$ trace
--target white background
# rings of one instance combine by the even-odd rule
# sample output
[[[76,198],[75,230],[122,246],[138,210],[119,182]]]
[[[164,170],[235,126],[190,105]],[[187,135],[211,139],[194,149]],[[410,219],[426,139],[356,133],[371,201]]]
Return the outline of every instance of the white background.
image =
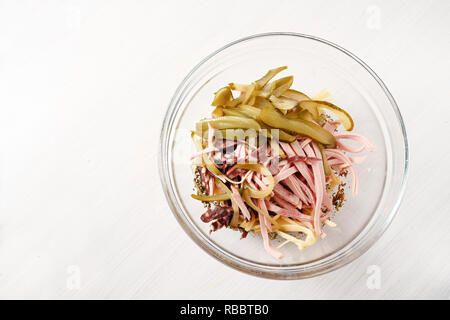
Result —
[[[369,298],[450,298],[450,154],[448,150],[450,131],[449,85],[450,81],[450,1],[75,1],[55,1],[0,1],[0,298],[148,298],[265,299]],[[290,31],[314,35],[337,43],[360,57],[380,75],[396,99],[405,120],[411,149],[408,189],[398,215],[386,233],[365,255],[339,270],[323,276],[300,281],[279,281],[260,279],[232,270],[210,257],[194,244],[177,224],[165,201],[160,185],[157,167],[157,146],[162,118],[175,88],[190,69],[206,55],[229,42],[245,36],[268,31]],[[380,289],[370,289],[367,285],[372,265],[379,267],[381,278]]]

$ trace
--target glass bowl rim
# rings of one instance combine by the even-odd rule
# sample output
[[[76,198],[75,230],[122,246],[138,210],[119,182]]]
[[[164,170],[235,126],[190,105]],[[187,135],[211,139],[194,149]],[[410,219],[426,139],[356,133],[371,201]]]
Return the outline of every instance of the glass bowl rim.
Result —
[[[226,265],[243,272],[256,276],[274,279],[302,279],[320,275],[337,269],[353,261],[367,251],[379,239],[389,226],[397,213],[405,192],[409,166],[409,152],[407,134],[403,119],[394,98],[382,80],[366,63],[349,51],[332,42],[312,35],[290,32],[267,32],[248,36],[229,43],[213,52],[200,61],[184,78],[178,86],[170,102],[163,121],[160,134],[158,161],[160,180],[166,199],[174,216],[182,228],[194,242],[210,255]],[[169,188],[170,184],[168,162],[165,152],[165,147],[171,143],[167,141],[171,128],[169,124],[171,119],[178,109],[176,101],[182,90],[193,74],[212,58],[228,48],[238,44],[259,38],[272,37],[275,36],[298,37],[320,42],[333,48],[350,57],[368,72],[376,81],[388,99],[395,113],[402,132],[404,144],[404,160],[403,175],[400,190],[393,206],[380,229],[367,239],[359,239],[365,241],[357,250],[353,250],[350,254],[337,255],[331,260],[322,263],[320,259],[307,264],[284,268],[269,266],[262,266],[256,262],[252,263],[241,259],[220,249],[215,246],[205,242],[187,223],[178,211],[171,195],[173,188]],[[349,244],[355,240],[354,238]],[[343,249],[342,247],[337,253]]]

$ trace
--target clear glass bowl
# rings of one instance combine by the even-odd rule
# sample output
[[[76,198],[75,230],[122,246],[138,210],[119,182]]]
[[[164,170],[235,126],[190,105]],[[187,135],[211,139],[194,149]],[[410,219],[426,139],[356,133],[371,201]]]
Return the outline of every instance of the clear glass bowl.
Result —
[[[392,220],[399,206],[405,187],[408,163],[408,150],[406,133],[401,116],[393,97],[378,76],[362,61],[346,50],[328,41],[305,35],[292,33],[268,33],[248,37],[229,44],[208,56],[193,69],[180,84],[171,101],[163,123],[160,144],[159,166],[162,185],[169,204],[177,220],[189,236],[208,253],[220,261],[236,269],[257,276],[279,279],[293,279],[310,277],[328,272],[348,263],[366,251],[384,232]],[[287,64],[288,68],[283,74],[294,76],[294,87],[312,96],[324,88],[330,92],[334,103],[346,109],[352,116],[355,122],[354,131],[362,134],[370,139],[376,147],[364,163],[357,165],[360,182],[359,195],[354,198],[348,193],[348,199],[333,220],[338,226],[334,228],[325,227],[327,237],[301,252],[292,243],[283,247],[284,259],[278,260],[265,253],[260,236],[249,234],[245,240],[240,240],[240,233],[227,228],[209,235],[209,225],[201,222],[200,216],[205,210],[200,202],[189,197],[193,190],[193,176],[190,166],[189,156],[195,151],[189,134],[197,120],[210,115],[213,92],[231,82],[248,83],[260,77],[266,70]]]

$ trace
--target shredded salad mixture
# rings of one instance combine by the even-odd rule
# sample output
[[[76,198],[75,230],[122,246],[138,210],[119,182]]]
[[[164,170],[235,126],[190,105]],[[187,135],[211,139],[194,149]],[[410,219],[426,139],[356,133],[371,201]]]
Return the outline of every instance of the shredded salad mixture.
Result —
[[[210,232],[215,231],[225,226],[241,231],[244,239],[249,231],[261,235],[266,252],[277,258],[282,258],[282,253],[277,249],[288,243],[293,243],[301,250],[315,243],[317,239],[325,237],[324,225],[335,226],[329,217],[343,205],[345,197],[343,177],[351,173],[351,190],[354,197],[358,192],[358,178],[355,166],[365,160],[365,156],[352,155],[366,151],[373,151],[374,147],[368,139],[352,131],[354,125],[351,116],[344,110],[327,101],[328,93],[324,90],[312,99],[303,93],[292,89],[293,75],[271,81],[276,75],[288,67],[280,67],[269,71],[260,79],[249,84],[231,83],[216,92],[212,104],[215,108],[209,118],[200,120],[191,135],[197,150],[191,158],[193,167],[197,192],[191,196],[204,203],[207,210],[201,217],[202,222],[211,223]],[[278,236],[285,240],[280,246],[274,247],[271,240]],[[345,140],[353,140],[351,147]]]

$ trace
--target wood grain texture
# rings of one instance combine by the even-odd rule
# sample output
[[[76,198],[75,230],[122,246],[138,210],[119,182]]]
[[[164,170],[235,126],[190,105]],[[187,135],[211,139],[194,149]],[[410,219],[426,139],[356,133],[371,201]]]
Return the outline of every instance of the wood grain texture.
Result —
[[[22,2],[0,2],[0,298],[113,298],[294,299],[353,298],[357,299],[450,298],[450,188],[448,139],[450,130],[448,91],[450,80],[450,1],[291,1],[227,1],[234,14],[217,20],[217,11],[222,1],[196,1],[112,2],[98,1]],[[396,98],[407,127],[411,153],[408,189],[398,215],[386,233],[367,253],[352,263],[327,275],[300,281],[278,281],[255,278],[225,267],[198,248],[178,226],[167,205],[160,187],[156,161],[159,132],[164,113],[175,88],[184,76],[200,59],[226,43],[244,36],[267,31],[291,31],[315,35],[337,43],[359,56],[379,74]],[[381,274],[381,288],[371,290],[366,286],[370,265],[379,266]]]

